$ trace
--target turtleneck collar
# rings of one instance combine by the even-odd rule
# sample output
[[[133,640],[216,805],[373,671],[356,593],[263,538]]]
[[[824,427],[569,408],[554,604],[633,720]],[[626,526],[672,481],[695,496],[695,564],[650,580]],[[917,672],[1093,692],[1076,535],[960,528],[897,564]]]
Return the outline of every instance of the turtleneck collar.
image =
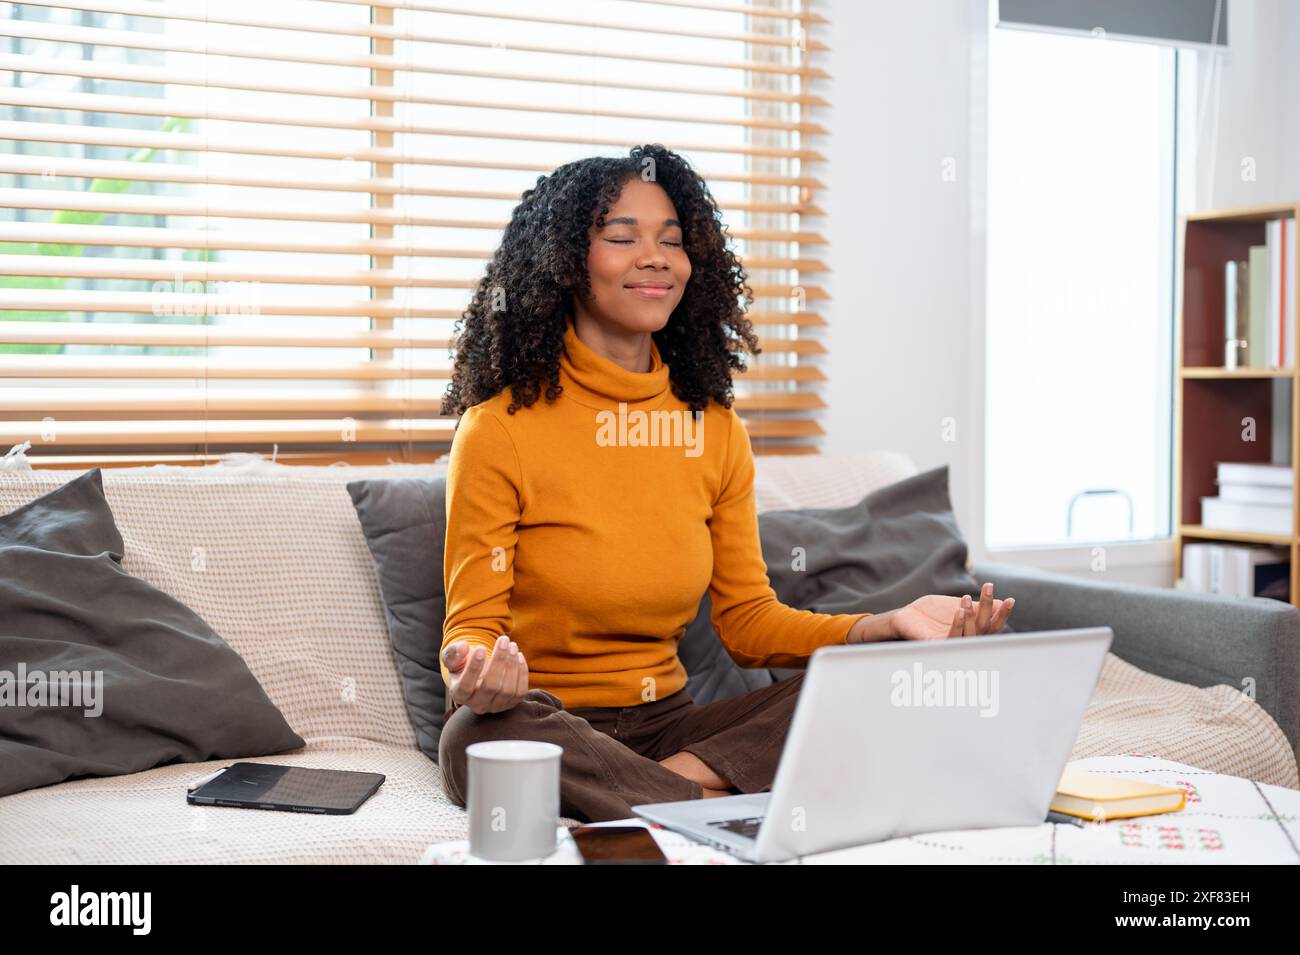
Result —
[[[577,336],[572,319],[565,322],[564,347],[560,360],[563,393],[582,404],[602,410],[616,409],[619,402],[625,402],[629,409],[652,407],[662,402],[670,392],[670,369],[662,360],[656,343],[651,339],[651,370],[643,373],[631,372],[609,359],[597,353]]]

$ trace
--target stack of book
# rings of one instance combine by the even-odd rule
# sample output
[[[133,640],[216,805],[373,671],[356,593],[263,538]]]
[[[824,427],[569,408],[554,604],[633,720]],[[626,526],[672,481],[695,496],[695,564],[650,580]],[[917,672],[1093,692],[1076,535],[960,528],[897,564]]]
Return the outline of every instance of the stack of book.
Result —
[[[1225,366],[1264,369],[1284,369],[1293,367],[1295,343],[1289,339],[1287,317],[1295,314],[1296,277],[1295,264],[1296,223],[1294,219],[1277,219],[1266,222],[1265,245],[1250,246],[1247,259],[1226,262],[1225,267]]]
[[[1292,467],[1283,465],[1248,463],[1220,462],[1216,465],[1219,495],[1202,497],[1202,525],[1208,529],[1291,536],[1293,529]]]
[[[1238,597],[1263,596],[1290,602],[1289,548],[1209,543],[1186,543],[1183,548],[1183,589],[1191,591]]]

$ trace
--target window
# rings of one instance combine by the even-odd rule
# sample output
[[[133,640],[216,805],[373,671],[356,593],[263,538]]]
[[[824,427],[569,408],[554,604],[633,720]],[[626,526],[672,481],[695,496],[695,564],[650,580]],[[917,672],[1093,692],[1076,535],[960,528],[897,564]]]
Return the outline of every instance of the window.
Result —
[[[1170,533],[1171,416],[1176,220],[1187,155],[1178,147],[1178,114],[1186,114],[1186,67],[1172,48],[1130,42],[990,28],[989,74],[986,498],[986,545],[991,548],[1158,538]]]
[[[447,448],[454,422],[439,416],[455,325],[522,189],[561,162],[658,141],[685,154],[711,184],[756,291],[751,313],[766,352],[737,383],[738,407],[760,452],[816,452],[824,294],[817,116],[821,17],[797,0],[756,0],[746,5],[671,0],[529,3],[524,0],[292,0],[209,3],[100,0],[84,5],[42,1],[0,4],[8,34],[0,53],[0,275],[0,443],[30,442],[47,463],[201,461],[226,450],[275,451],[281,460],[433,460]]]

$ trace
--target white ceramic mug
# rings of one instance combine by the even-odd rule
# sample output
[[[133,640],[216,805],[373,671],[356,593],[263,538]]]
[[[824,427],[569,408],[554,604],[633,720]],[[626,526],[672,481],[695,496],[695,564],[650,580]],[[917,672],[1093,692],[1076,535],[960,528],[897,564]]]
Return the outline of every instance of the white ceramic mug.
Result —
[[[549,856],[557,850],[557,828],[559,824],[561,747],[553,743],[523,740],[494,740],[475,743],[467,747],[467,808],[469,816],[469,851],[476,858],[497,861],[518,861]]]

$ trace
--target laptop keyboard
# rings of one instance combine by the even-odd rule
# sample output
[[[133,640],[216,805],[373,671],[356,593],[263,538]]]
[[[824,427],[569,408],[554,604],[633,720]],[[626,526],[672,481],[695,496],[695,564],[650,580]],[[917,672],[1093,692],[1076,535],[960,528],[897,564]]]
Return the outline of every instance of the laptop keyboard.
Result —
[[[759,816],[748,818],[712,821],[708,824],[751,839],[756,839],[764,817]]]

